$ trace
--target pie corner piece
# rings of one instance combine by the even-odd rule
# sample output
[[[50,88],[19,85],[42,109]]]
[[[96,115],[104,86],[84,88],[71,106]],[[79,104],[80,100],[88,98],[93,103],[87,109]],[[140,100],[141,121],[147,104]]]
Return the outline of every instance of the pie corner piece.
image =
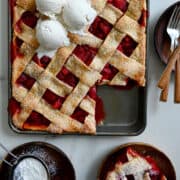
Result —
[[[98,122],[96,109],[98,96],[97,98],[96,86],[103,84],[111,86],[126,86],[129,80],[133,80],[140,86],[145,86],[146,34],[146,0],[122,0],[119,4],[112,0],[105,1],[105,0],[92,1],[92,6],[97,10],[98,14],[94,21],[88,28],[88,35],[84,37],[73,34],[69,35],[72,42],[70,46],[58,49],[53,59],[46,56],[38,58],[36,52],[38,45],[35,29],[39,17],[39,13],[35,9],[35,0],[30,0],[26,1],[16,0],[13,5],[12,34],[12,97],[9,103],[9,112],[12,117],[12,122],[17,129],[24,131],[41,131],[60,134],[65,133],[76,133],[95,134],[97,122]]]

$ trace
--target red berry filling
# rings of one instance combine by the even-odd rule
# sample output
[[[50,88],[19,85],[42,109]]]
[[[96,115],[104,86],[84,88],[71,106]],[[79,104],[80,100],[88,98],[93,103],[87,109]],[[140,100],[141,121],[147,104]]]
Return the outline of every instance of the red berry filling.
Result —
[[[32,12],[28,11],[27,11],[23,13],[20,20],[17,22],[15,27],[17,32],[21,32],[22,31],[21,26],[21,24],[22,22],[33,29],[34,27],[35,29],[38,19]]]
[[[34,15],[35,14],[29,11],[27,11],[24,13],[23,14],[21,18],[22,22],[28,26],[32,28],[35,28],[37,23],[38,18]]]
[[[126,86],[113,86],[115,89],[120,90],[130,90],[136,86],[137,86],[137,82],[133,80],[132,80],[127,77],[126,82]]]
[[[159,174],[160,172],[160,170],[155,161],[155,160],[150,157],[151,156],[146,156],[145,158],[152,167],[151,173],[152,172],[156,172],[156,174]]]
[[[94,100],[96,101],[97,95],[97,93],[96,86],[92,86],[94,87],[91,87],[88,93],[89,97],[90,97]]]
[[[119,72],[115,67],[110,64],[106,64],[106,65],[101,73],[103,75],[102,79],[111,80],[113,79],[115,75]]]
[[[47,56],[43,56],[43,57],[39,59],[36,53],[34,57],[33,56],[33,61],[37,63],[40,67],[45,68],[47,67],[51,60],[52,59]]]
[[[99,124],[102,122],[105,117],[105,114],[104,107],[102,99],[98,96],[97,96],[96,100],[96,104],[95,115],[96,123]]]
[[[79,58],[87,65],[90,65],[93,59],[97,53],[97,49],[89,46],[87,45],[78,45],[75,49],[73,53]]]
[[[128,160],[126,153],[127,155],[126,150],[123,150],[125,151],[118,156],[116,161],[121,163],[125,163],[129,161]]]
[[[123,12],[126,12],[128,8],[129,2],[128,4],[127,0],[108,0],[108,3],[112,4],[114,6],[119,9]]]
[[[20,48],[23,43],[23,41],[17,37],[16,36],[15,43],[18,48]]]
[[[15,115],[15,114],[20,112],[21,108],[20,107],[20,103],[13,98],[11,98],[9,102],[8,111],[9,112],[11,116]]]
[[[111,30],[113,26],[108,22],[104,19],[100,17],[96,17],[96,18],[92,24],[89,29],[89,33],[90,32],[99,38],[103,40],[105,39]]]
[[[148,17],[148,11],[143,9],[142,12],[140,19],[138,21],[141,26],[145,27],[146,25],[146,21]]]
[[[67,68],[63,67],[59,74],[57,76],[58,79],[64,82],[73,87],[75,87],[79,81],[77,77],[72,74]]]
[[[60,109],[60,108],[65,100],[65,98],[63,97],[61,97],[57,95],[51,91],[50,90],[46,90],[45,94],[43,95],[43,99],[44,99],[51,105],[53,105],[51,106],[55,109]]]
[[[29,90],[31,89],[36,80],[33,78],[24,73],[22,73],[20,77],[17,79],[16,83],[20,85],[21,85]]]
[[[22,40],[17,37],[16,38],[13,42],[12,40],[11,47],[11,63],[13,63],[17,56],[18,57],[23,57],[23,55],[20,51],[20,48],[23,42]]]
[[[151,166],[151,170],[148,171],[152,180],[155,180],[160,179],[161,175],[161,173],[159,167],[158,168],[157,164],[154,159],[149,156],[143,157],[143,156],[139,154],[131,148],[128,148],[127,151],[127,153],[131,155],[133,158],[140,157],[146,160]],[[131,178],[127,179],[129,180]]]
[[[88,115],[88,113],[80,108],[78,107],[71,116],[73,119],[77,120],[82,123],[84,123],[85,119]]]
[[[131,148],[127,148],[127,150],[126,154],[130,154],[133,158],[135,158],[141,155],[138,154],[138,153]]]
[[[152,168],[149,172],[150,176],[152,180],[157,180],[162,178],[163,176],[163,174],[157,165],[154,159],[149,156],[146,156],[145,158],[151,166]]]
[[[104,107],[102,99],[98,96],[97,95],[97,91],[95,86],[91,88],[88,94],[90,97],[96,101],[95,117],[97,125],[98,124],[100,124],[105,117],[105,114]]]
[[[13,10],[16,3],[16,0],[10,0],[9,2],[11,14],[11,22],[13,20],[14,12],[14,10]]]
[[[138,44],[138,43],[134,41],[131,37],[127,35],[127,36],[124,37],[117,49],[127,56],[130,57],[133,52],[137,46]]]
[[[42,115],[34,111],[33,111],[29,117],[26,121],[23,126],[23,128],[27,130],[29,129],[33,130],[31,129],[36,130],[41,130],[45,129],[49,126],[51,122]]]

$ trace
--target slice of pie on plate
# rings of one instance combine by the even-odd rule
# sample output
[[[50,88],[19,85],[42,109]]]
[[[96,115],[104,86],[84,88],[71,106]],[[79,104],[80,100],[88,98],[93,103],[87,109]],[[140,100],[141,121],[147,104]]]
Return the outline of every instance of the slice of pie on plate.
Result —
[[[139,154],[131,148],[127,148],[126,153],[121,155],[121,157],[119,157],[119,161],[114,165],[114,169],[107,174],[106,180],[132,180],[130,179],[139,180],[155,180],[153,179],[162,180],[167,180],[165,176],[166,175],[163,175],[153,158],[149,157],[151,156],[144,157]]]

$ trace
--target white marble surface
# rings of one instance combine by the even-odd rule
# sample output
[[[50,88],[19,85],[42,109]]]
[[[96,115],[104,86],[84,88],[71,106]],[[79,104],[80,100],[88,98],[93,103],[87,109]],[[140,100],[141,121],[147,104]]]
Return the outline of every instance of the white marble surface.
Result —
[[[156,21],[162,12],[170,5],[177,0],[167,0],[163,1],[151,0],[150,7],[150,46],[149,53],[150,55],[148,59],[149,63],[149,79],[148,108],[148,117],[147,128],[140,136],[134,137],[102,137],[70,136],[63,137],[26,135],[18,135],[10,130],[7,120],[7,105],[8,99],[7,95],[8,87],[7,78],[8,74],[7,63],[8,59],[7,54],[7,0],[1,0],[0,3],[0,140],[10,149],[25,142],[36,141],[45,141],[54,144],[63,150],[70,158],[76,170],[77,180],[91,180],[96,179],[97,172],[102,160],[112,149],[121,144],[134,141],[140,141],[153,144],[163,150],[170,158],[173,162],[177,172],[177,179],[180,179],[180,160],[179,156],[180,148],[179,138],[180,132],[180,105],[173,105],[173,84],[171,84],[171,90],[169,99],[169,102],[165,104],[158,102],[159,94],[160,93],[156,86],[157,81],[164,67],[162,63],[159,60],[154,50],[153,41],[153,32]],[[6,154],[0,150],[0,157]]]

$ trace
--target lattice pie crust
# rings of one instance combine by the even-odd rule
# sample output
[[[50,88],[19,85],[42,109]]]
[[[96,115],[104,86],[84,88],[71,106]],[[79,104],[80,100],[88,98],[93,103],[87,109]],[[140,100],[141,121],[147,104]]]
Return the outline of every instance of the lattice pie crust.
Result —
[[[146,0],[124,0],[125,5],[123,7],[116,5],[113,0],[92,0],[92,5],[98,13],[98,15],[93,24],[87,27],[87,36],[81,36],[69,33],[69,37],[72,44],[68,47],[60,48],[52,59],[46,57],[40,62],[36,55],[36,50],[39,45],[36,36],[35,27],[32,20],[28,25],[28,14],[30,14],[38,19],[40,14],[34,9],[36,9],[34,0],[16,0],[13,10],[13,38],[12,77],[12,93],[13,99],[11,103],[16,107],[12,115],[13,124],[19,129],[24,130],[35,130],[46,131],[54,133],[72,132],[96,134],[96,121],[95,117],[96,111],[96,98],[92,94],[95,90],[95,86],[104,84],[112,86],[126,86],[129,79],[134,81],[140,86],[145,86],[145,67],[146,45],[146,24],[144,16],[144,12],[146,12]],[[65,79],[72,78],[72,83],[67,83]],[[49,94],[52,96],[49,101],[47,101]],[[78,112],[81,117],[76,119]],[[54,102],[48,103],[54,99]],[[110,75],[107,73],[110,71]]]

